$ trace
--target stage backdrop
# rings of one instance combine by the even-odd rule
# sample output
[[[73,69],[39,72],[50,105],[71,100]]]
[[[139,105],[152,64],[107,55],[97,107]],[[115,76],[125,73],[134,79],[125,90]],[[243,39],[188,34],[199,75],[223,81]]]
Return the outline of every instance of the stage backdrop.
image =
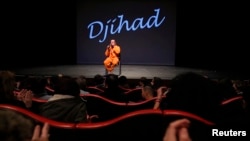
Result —
[[[79,1],[77,4],[77,64],[103,64],[105,57],[104,52],[111,39],[115,39],[117,43],[121,48],[121,57],[123,65],[124,64],[153,65],[175,65],[176,28],[176,3],[171,1],[167,2],[143,2],[129,1],[125,2],[121,1],[115,2],[89,2]]]

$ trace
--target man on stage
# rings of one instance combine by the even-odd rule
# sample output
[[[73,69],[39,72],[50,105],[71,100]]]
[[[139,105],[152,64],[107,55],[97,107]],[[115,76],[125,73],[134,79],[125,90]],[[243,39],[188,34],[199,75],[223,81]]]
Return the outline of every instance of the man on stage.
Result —
[[[107,57],[104,61],[104,65],[109,74],[113,72],[112,71],[114,70],[114,67],[118,65],[120,57],[120,53],[121,51],[120,46],[117,45],[115,40],[113,38],[110,42],[110,43],[107,47],[105,52],[105,56]]]

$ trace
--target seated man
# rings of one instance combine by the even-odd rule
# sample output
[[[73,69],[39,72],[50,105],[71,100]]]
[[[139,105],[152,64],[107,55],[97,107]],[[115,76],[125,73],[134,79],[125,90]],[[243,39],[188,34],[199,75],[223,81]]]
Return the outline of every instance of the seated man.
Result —
[[[152,87],[150,86],[144,86],[142,89],[142,96],[144,100],[149,100],[153,98],[154,98],[154,91]]]
[[[105,52],[105,56],[107,57],[104,61],[104,65],[105,67],[108,72],[109,73],[113,73],[111,72],[115,69],[113,68],[118,65],[119,61],[120,52],[121,50],[120,51],[120,46],[117,45],[115,40],[113,38],[110,42],[110,45],[108,45],[106,50]]]
[[[58,78],[55,83],[55,88],[54,86],[55,94],[50,98],[49,98],[47,103],[43,104],[40,108],[40,112],[42,116],[55,120],[63,122],[72,122],[76,123],[81,122],[87,122],[87,112],[86,101],[80,97],[80,88],[75,79],[70,76],[63,76]]]

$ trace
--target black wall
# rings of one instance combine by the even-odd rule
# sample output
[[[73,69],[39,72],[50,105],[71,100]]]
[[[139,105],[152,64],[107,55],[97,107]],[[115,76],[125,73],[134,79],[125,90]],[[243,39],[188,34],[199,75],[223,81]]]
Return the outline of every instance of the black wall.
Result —
[[[247,16],[247,9],[245,4],[240,1],[231,1],[226,3],[220,2],[184,2],[178,3],[177,18],[177,38],[176,65],[183,66],[188,66],[202,68],[207,68],[215,70],[236,71],[248,71],[248,62],[249,58],[247,36]]]
[[[2,69],[3,68],[29,67],[38,66],[60,65],[67,64],[74,64],[76,61],[75,55],[76,51],[76,35],[75,31],[76,23],[75,2],[70,2],[72,3],[62,1],[58,2],[43,1],[35,2],[16,1],[14,2],[7,2],[3,3],[4,11],[4,16],[1,21],[2,35],[1,56],[0,60]]]

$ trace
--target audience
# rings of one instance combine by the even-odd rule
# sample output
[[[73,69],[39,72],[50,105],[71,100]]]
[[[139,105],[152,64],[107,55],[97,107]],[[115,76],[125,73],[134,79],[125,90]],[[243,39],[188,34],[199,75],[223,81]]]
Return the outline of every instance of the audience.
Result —
[[[16,85],[15,91],[20,91],[20,87],[21,83],[22,82],[29,76],[23,75],[15,75],[15,79]]]
[[[118,76],[114,74],[109,74],[106,76],[105,83],[105,90],[103,94],[102,95],[107,98],[112,100],[121,102],[125,102],[127,101],[125,95],[123,91],[119,86]]]
[[[66,122],[76,122],[74,123],[83,122],[87,122],[87,112],[86,101],[82,98],[80,96],[80,88],[76,81],[72,77],[68,76],[63,76],[58,78],[57,82],[55,84],[55,94],[49,100],[48,98],[48,102],[42,105],[40,111],[41,115],[54,120]]]
[[[80,88],[80,93],[83,94],[87,94],[91,93],[87,91],[87,80],[85,76],[82,75],[76,78],[76,82],[77,82]]]
[[[42,126],[42,129],[40,125],[37,125],[35,126],[32,138],[32,141],[49,141],[49,136],[50,138],[49,133],[49,125],[48,123],[44,123],[43,128]]]
[[[243,101],[244,105],[243,106],[245,111],[247,115],[247,119],[250,119],[250,85],[249,84],[245,84],[244,87],[243,89],[242,87],[242,93],[243,91],[242,95],[243,97]]]
[[[171,90],[167,94],[166,98],[162,101],[161,106],[162,109],[175,109],[189,112],[195,114],[215,123],[217,126],[217,128],[222,128],[227,130],[232,129],[237,130],[240,128],[242,130],[249,126],[248,121],[250,120],[240,111],[236,111],[240,107],[234,106],[232,107],[222,106],[221,103],[224,99],[226,95],[221,85],[217,83],[217,82],[196,73],[190,72],[186,72],[188,73],[183,73],[178,75],[172,79],[170,86]],[[192,134],[190,134],[191,138],[197,137],[196,134],[207,134],[208,130],[198,130],[199,128],[204,129],[199,126],[191,129],[197,129],[195,131],[191,130]],[[193,126],[195,125],[190,124]],[[229,113],[226,112],[229,111]]]
[[[18,93],[14,93],[16,89],[15,90],[16,86],[15,79],[15,75],[13,72],[9,71],[0,71],[0,103],[16,105],[24,108],[28,108],[28,109],[32,108],[32,99],[33,95],[32,91],[25,89],[20,90],[20,92]]]
[[[151,85],[149,81],[146,77],[142,77],[139,79],[138,86],[137,84],[136,88],[142,88],[147,85]]]
[[[54,93],[54,84],[57,79],[58,79],[58,75],[53,75],[55,76],[50,76],[46,77],[47,82],[46,85],[46,91],[49,95],[53,95]]]
[[[219,90],[217,85],[215,82],[196,73],[190,72],[186,72],[188,73],[183,73],[178,75],[172,79],[172,81],[170,85],[171,90],[169,91],[165,100],[165,107],[161,108],[168,109],[177,109],[186,111],[199,115],[212,121],[216,121],[218,118],[219,111],[220,107],[220,104],[222,100],[222,95]]]
[[[118,80],[119,82],[119,86],[122,88],[126,89],[130,89],[130,85],[129,84],[126,76],[122,75],[123,76],[119,76]]]
[[[227,124],[233,127],[234,126],[238,126],[247,125],[247,113],[246,106],[245,108],[246,102],[243,100],[245,99],[240,99],[238,100],[222,106],[221,113],[222,118],[223,118],[222,122],[223,124]],[[235,84],[232,80],[228,78],[223,78],[225,79],[221,79],[218,84],[219,84],[220,92],[222,95],[224,100],[227,100],[238,96],[242,96],[243,95],[243,91],[239,89],[241,89],[243,86],[238,85],[240,88],[237,88]]]
[[[215,81],[206,76],[192,72],[180,73],[172,79],[167,87],[162,79],[158,77],[153,77],[152,82],[148,81],[146,77],[141,77],[137,88],[141,88],[141,95],[144,101],[157,97],[154,107],[154,109],[166,110],[179,110],[189,112],[204,118],[215,123],[220,127],[226,127],[234,129],[235,126],[240,127],[248,127],[250,114],[249,105],[250,86],[238,80],[233,82],[230,78],[225,78]],[[57,121],[78,123],[81,122],[88,122],[87,105],[87,101],[80,97],[80,93],[85,94],[90,93],[86,91],[87,85],[86,78],[82,75],[76,78],[69,76],[62,75],[58,77],[53,78],[53,82],[50,82],[50,87],[54,90],[53,95],[49,95],[45,89],[47,83],[45,78],[37,77],[31,77],[24,81],[19,82],[17,87],[14,73],[10,71],[0,71],[0,104],[11,104],[25,108],[32,109],[32,98],[35,97],[49,100],[41,106],[39,113],[43,116]],[[48,141],[48,124],[44,125],[41,135],[39,133],[42,127],[38,126],[34,127],[32,122],[10,112],[0,110],[0,123],[1,139],[9,140],[10,139],[17,140]],[[173,118],[168,121],[169,123],[162,141],[189,141],[198,139],[195,134],[202,134],[207,131],[203,127],[189,119]],[[129,89],[130,86],[127,80],[126,76],[120,76],[113,74],[108,74],[105,78],[97,73],[94,78],[94,86],[104,90],[103,96],[111,100],[121,102],[128,102],[128,98],[121,87]],[[221,105],[222,101],[239,95],[243,96],[243,100],[230,105]],[[26,125],[24,132],[19,131]],[[7,114],[9,117],[8,121],[5,119]],[[19,122],[10,122],[16,120],[23,121]],[[8,126],[10,130],[3,130]],[[31,133],[34,128],[34,134]],[[13,115],[16,115],[15,120]],[[18,91],[18,93],[13,92]]]
[[[13,111],[7,110],[0,110],[0,137],[1,141],[49,141],[49,127],[48,123],[45,123],[41,131],[41,129],[40,125],[36,125],[34,128],[34,121],[24,116]]]
[[[150,86],[144,86],[142,89],[142,96],[144,99],[145,100],[149,100],[153,98],[154,98],[154,94],[155,96],[153,88]]]
[[[167,128],[165,134],[163,138],[163,141],[192,141],[192,140],[188,132],[188,129],[190,122],[188,119],[178,119],[178,120],[171,122]]]
[[[105,85],[104,87],[105,84],[104,83],[105,79],[102,75],[98,74],[97,73],[94,77],[94,86],[96,86],[96,87],[101,89],[105,89]]]
[[[156,96],[157,98],[155,102],[154,108],[152,109],[159,109],[161,104],[162,99],[165,98],[166,98],[167,93],[172,89],[170,88],[165,87],[167,86],[162,86],[158,88],[156,92]]]
[[[22,89],[27,89],[32,91],[33,93],[33,97],[41,99],[47,100],[51,97],[53,96],[47,93],[49,92],[46,91],[46,87],[47,81],[45,77],[42,77],[34,76],[32,77],[28,77],[21,82],[20,87]]]
[[[155,96],[154,94],[155,97],[157,93],[156,93],[158,88],[163,87],[161,86],[165,86],[164,83],[164,81],[159,77],[153,77],[152,81],[151,79],[151,84],[155,92]]]
[[[244,91],[244,90],[247,86],[247,81],[237,80],[233,80],[231,81],[233,86],[233,87],[238,95],[242,95]]]
[[[220,79],[218,82],[219,87],[222,95],[223,95],[223,99],[226,99],[224,100],[237,96],[237,93],[234,87],[233,86],[233,81],[232,83],[231,79],[227,78],[222,78],[224,79]]]

